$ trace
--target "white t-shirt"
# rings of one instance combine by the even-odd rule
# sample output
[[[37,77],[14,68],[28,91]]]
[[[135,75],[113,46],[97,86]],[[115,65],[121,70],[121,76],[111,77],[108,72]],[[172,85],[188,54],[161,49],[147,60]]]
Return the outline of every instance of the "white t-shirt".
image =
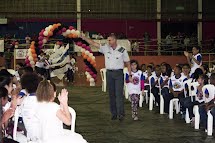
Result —
[[[127,84],[129,94],[140,94],[142,90],[144,87],[144,79],[142,71],[138,70],[137,72],[131,72],[133,83],[129,82]],[[127,72],[126,74],[126,81],[130,80],[129,79],[129,76]]]
[[[40,134],[40,139],[42,142],[43,143],[60,143],[58,142],[67,143],[86,143],[86,142],[80,134],[69,132],[71,131],[65,130],[63,128],[63,122],[56,116],[57,112],[60,108],[60,107],[57,103],[51,102],[40,102],[38,105],[38,107],[36,113],[36,118],[38,119],[39,123],[38,127]]]
[[[184,88],[184,81],[188,80],[187,79],[186,77],[181,75],[179,78],[175,78],[177,77],[175,75],[171,77],[169,81],[169,88],[172,88],[174,92],[175,91],[182,91]]]
[[[27,138],[33,140],[39,139],[38,138],[38,133],[39,135],[38,128],[38,122],[36,118],[35,117],[36,110],[38,103],[37,99],[35,94],[27,94],[29,95],[22,97],[24,98],[22,103],[21,106],[21,115],[23,119],[24,124],[27,132]]]
[[[195,71],[195,70],[201,66],[202,64],[202,57],[200,53],[199,53],[194,56],[193,54],[193,56],[196,60],[200,62],[199,66],[192,58],[191,63],[191,68],[190,75],[192,75]]]

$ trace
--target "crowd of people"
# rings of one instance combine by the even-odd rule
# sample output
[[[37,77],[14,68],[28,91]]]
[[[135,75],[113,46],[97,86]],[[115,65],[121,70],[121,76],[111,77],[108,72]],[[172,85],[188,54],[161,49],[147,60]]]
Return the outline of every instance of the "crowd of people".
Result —
[[[130,74],[126,73],[125,80],[131,102],[132,120],[138,120],[137,109],[139,105],[140,96],[143,94],[144,96],[144,90],[148,91],[146,96],[150,97],[150,93],[152,93],[154,98],[155,105],[157,104],[160,108],[160,98],[163,98],[164,102],[164,113],[169,115],[170,109],[170,101],[173,99],[179,99],[180,107],[181,118],[185,119],[186,109],[188,109],[189,113],[189,120],[194,127],[195,119],[195,115],[193,111],[194,106],[198,106],[199,110],[201,128],[205,131],[207,131],[207,112],[209,111],[215,119],[215,69],[209,71],[208,65],[202,63],[202,57],[200,53],[200,49],[197,45],[192,48],[192,53],[184,52],[188,63],[175,65],[173,68],[167,63],[164,62],[159,65],[155,65],[151,63],[147,65],[143,64],[139,67],[139,63],[135,60],[131,60],[131,73],[133,80],[129,82],[129,75]],[[208,84],[213,85],[213,94],[209,93],[210,88],[203,91],[203,87]],[[194,90],[195,87],[187,88],[191,85],[196,85],[197,90]],[[193,90],[192,95],[190,95],[191,91],[188,90]],[[192,83],[188,85],[188,80]]]
[[[15,72],[8,69],[0,69],[0,80],[1,116],[1,141],[3,137],[3,142],[16,142],[11,139],[12,135],[13,127],[13,118],[14,114],[17,109],[20,111],[18,129],[19,131],[23,131],[26,137],[26,141],[30,141],[47,143],[62,142],[60,141],[71,143],[71,142],[78,143],[84,143],[86,142],[80,134],[74,133],[63,129],[63,123],[68,126],[71,125],[71,116],[69,111],[68,100],[68,92],[66,89],[62,89],[58,95],[57,94],[56,86],[52,81],[48,80],[46,76],[35,70],[31,67],[25,67],[21,64],[17,64]],[[57,98],[60,104],[54,102]]]

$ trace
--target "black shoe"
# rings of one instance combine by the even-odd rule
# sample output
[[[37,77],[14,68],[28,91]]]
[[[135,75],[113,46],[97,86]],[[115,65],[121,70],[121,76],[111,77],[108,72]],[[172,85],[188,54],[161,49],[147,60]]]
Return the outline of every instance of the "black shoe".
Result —
[[[117,119],[117,115],[113,115],[111,118],[111,120],[116,120]]]
[[[119,116],[119,121],[123,121],[124,120],[124,116],[122,115]]]

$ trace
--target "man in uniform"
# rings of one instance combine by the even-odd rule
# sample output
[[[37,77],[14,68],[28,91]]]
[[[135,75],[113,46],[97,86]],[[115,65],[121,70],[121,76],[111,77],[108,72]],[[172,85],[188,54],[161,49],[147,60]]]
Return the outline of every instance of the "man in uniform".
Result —
[[[112,115],[111,119],[116,121],[117,117],[121,122],[123,119],[125,114],[124,111],[124,98],[123,94],[124,82],[124,76],[123,71],[124,65],[126,65],[128,69],[129,75],[131,76],[130,59],[126,50],[126,49],[117,44],[117,39],[115,35],[114,34],[110,34],[107,39],[108,43],[107,45],[101,45],[98,43],[90,39],[83,36],[82,35],[82,39],[88,42],[89,44],[98,48],[99,52],[103,53],[105,58],[105,66],[107,70],[107,79],[109,91],[110,107],[110,111]],[[130,82],[132,78],[130,77]]]

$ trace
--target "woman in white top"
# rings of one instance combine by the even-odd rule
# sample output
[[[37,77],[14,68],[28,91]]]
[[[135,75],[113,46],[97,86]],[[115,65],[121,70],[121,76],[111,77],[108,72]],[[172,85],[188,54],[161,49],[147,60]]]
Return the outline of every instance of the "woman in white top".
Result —
[[[41,81],[37,89],[36,95],[39,103],[36,114],[36,118],[38,119],[39,123],[38,130],[39,128],[40,134],[40,141],[43,143],[60,143],[58,142],[67,143],[86,143],[86,142],[81,135],[73,132],[69,132],[68,130],[63,129],[63,123],[67,125],[71,125],[71,118],[72,118],[68,108],[68,92],[66,89],[62,89],[60,94],[59,92],[59,94],[58,99],[60,103],[60,105],[54,102],[54,100],[56,96],[56,88],[54,84],[53,83],[46,80],[42,80],[44,81]]]
[[[194,73],[194,71],[202,65],[202,55],[198,52],[200,52],[200,47],[198,46],[196,46],[192,48],[192,54],[188,53],[189,52],[184,51],[184,55],[186,56],[189,66],[190,64],[191,69],[190,76]]]

